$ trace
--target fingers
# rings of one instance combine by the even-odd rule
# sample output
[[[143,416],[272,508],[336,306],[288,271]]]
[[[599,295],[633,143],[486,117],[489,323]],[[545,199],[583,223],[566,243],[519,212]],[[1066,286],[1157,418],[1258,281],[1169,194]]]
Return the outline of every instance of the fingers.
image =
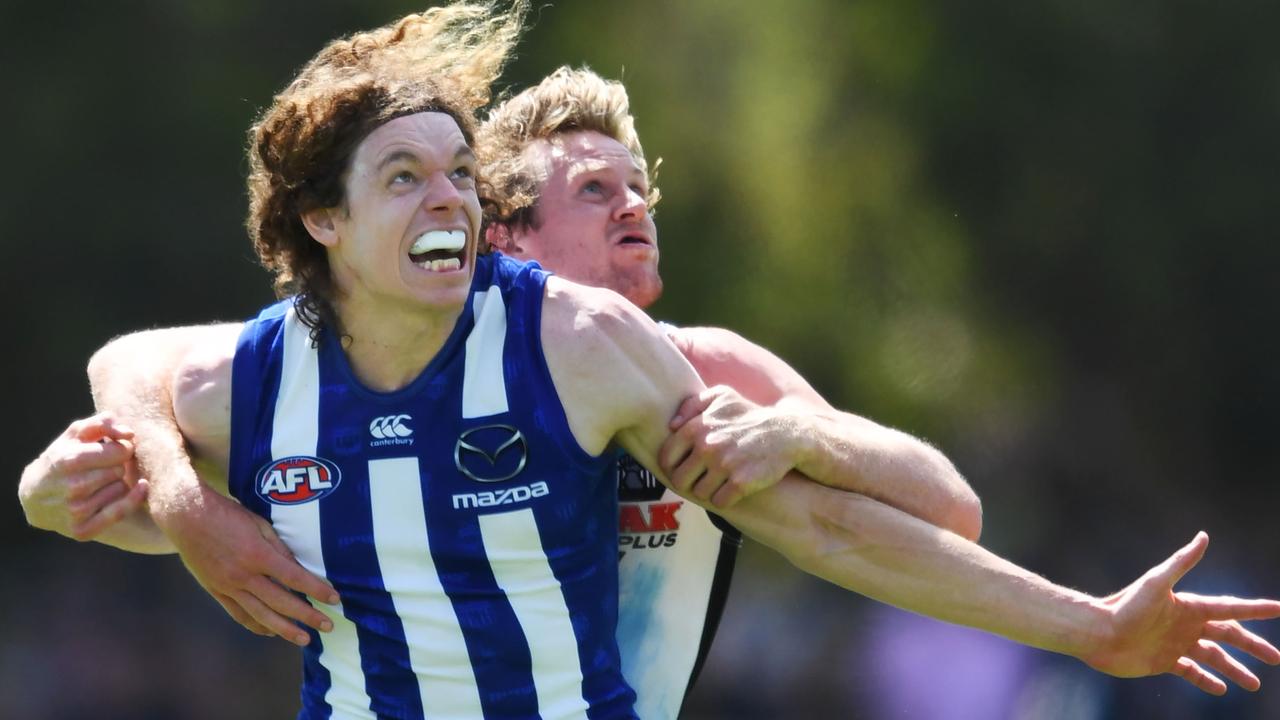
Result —
[[[131,456],[131,448],[118,441],[110,440],[106,442],[81,442],[70,448],[63,446],[51,449],[50,471],[55,474],[64,475],[72,475],[90,470],[123,465]],[[122,473],[116,477],[122,477]]]
[[[289,592],[279,585],[266,577],[258,576],[249,581],[246,586],[246,591],[253,596],[273,613],[302,623],[324,632],[332,631],[332,623],[328,617],[301,598]],[[295,626],[295,633],[299,631]]]
[[[690,419],[702,414],[711,404],[717,396],[716,388],[708,388],[695,395],[690,396],[683,401],[673,417],[669,422],[669,429],[673,432],[677,430]]]
[[[1255,691],[1260,688],[1260,680],[1242,664],[1226,652],[1218,645],[1212,641],[1200,640],[1187,655],[1202,665],[1215,671],[1246,690]]]
[[[1194,605],[1207,620],[1259,620],[1280,617],[1280,601],[1265,599],[1244,599],[1227,596],[1203,596],[1192,593],[1178,593],[1178,598]]]
[[[749,470],[736,471],[731,477],[727,477],[710,498],[711,504],[718,508],[726,508],[732,506],[742,499],[772,484],[767,477],[762,476],[754,467]]]
[[[227,596],[210,591],[210,593],[214,598],[233,619],[247,629],[256,634],[267,637],[274,637],[275,634],[259,623],[233,600]]]
[[[1280,664],[1280,650],[1260,636],[1246,629],[1237,622],[1233,621],[1207,623],[1204,636],[1208,639],[1233,646],[1270,665]]]
[[[658,459],[659,467],[672,483],[677,491],[682,491],[688,488],[702,472],[694,465],[681,467],[690,458],[694,445],[693,426],[683,426],[666,437],[659,450]]]
[[[106,489],[118,485],[124,487],[122,480],[125,474],[123,465],[114,465],[108,467],[104,467],[81,471],[68,478],[65,496],[69,510],[74,514],[74,508],[78,505],[93,505],[93,499]],[[96,503],[100,506],[109,500]]]
[[[726,473],[718,469],[707,468],[689,488],[689,494],[701,502],[708,503],[713,502],[713,498],[725,485],[728,480]]]
[[[231,597],[232,602],[239,605],[251,618],[271,633],[279,636],[298,646],[306,646],[310,640],[310,635],[291,621],[270,608],[251,593],[241,590],[234,593]]]
[[[339,603],[339,597],[336,591],[329,583],[306,570],[293,559],[286,560],[282,558],[277,562],[273,562],[269,571],[269,575],[286,587],[313,598],[322,603],[333,605]]]
[[[1220,696],[1226,693],[1227,687],[1223,681],[1207,672],[1194,661],[1187,657],[1181,657],[1176,664],[1173,673],[1187,681],[1199,689],[1210,694]]]
[[[719,486],[719,487],[710,498],[711,504],[718,508],[725,508],[730,507],[749,494],[749,487],[745,487],[741,484],[726,482]]]
[[[277,553],[276,557],[269,559],[266,573],[285,587],[309,596],[322,603],[333,605],[338,603],[340,599],[335,589],[328,582],[305,569],[297,561],[292,553],[265,520],[258,525],[263,537]],[[318,628],[318,624],[306,623]]]
[[[102,485],[93,495],[68,501],[66,508],[69,516],[73,523],[81,522],[86,520],[112,502],[128,494],[129,488],[118,479],[108,484]]]
[[[96,442],[104,438],[114,440],[129,439],[133,437],[132,429],[122,423],[110,412],[105,412],[72,422],[64,433],[64,436],[86,442]]]
[[[124,496],[111,502],[96,513],[84,520],[76,523],[72,526],[71,531],[74,537],[79,540],[87,540],[92,539],[136,510],[145,502],[148,486],[145,481],[140,481],[126,492]]]
[[[1208,535],[1202,531],[1197,534],[1193,540],[1152,570],[1153,574],[1161,579],[1164,584],[1170,588],[1174,585],[1202,559],[1207,548],[1208,542]]]

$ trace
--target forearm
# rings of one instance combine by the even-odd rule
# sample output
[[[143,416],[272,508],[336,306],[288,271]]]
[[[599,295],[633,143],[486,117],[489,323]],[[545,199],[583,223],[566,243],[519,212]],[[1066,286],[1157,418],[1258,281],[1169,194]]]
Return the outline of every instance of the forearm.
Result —
[[[981,505],[979,499],[953,465],[944,455],[923,441],[852,414],[832,410],[820,413],[799,413],[793,416],[798,444],[802,447],[796,469],[807,477],[827,486],[859,493],[970,540],[977,541],[981,530]]]
[[[94,537],[94,541],[129,552],[158,555],[175,553],[176,549],[167,536],[160,530],[144,506],[123,518]]]
[[[774,488],[746,499],[723,515],[749,535],[777,549],[802,570],[879,601],[937,619],[985,630],[1025,644],[1078,657],[1086,657],[1110,632],[1109,616],[1096,598],[1054,584],[991,553],[973,543],[894,508],[861,495],[819,487],[792,474]]]

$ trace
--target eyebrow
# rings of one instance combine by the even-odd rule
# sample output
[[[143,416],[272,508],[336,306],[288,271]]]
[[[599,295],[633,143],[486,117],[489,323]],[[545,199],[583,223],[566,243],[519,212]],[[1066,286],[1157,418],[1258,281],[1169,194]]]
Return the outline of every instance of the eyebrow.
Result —
[[[380,172],[387,166],[399,161],[421,162],[419,156],[412,151],[401,149],[391,153],[378,162],[374,172]],[[455,151],[452,160],[466,159],[472,162],[476,162],[476,156],[470,147],[466,143],[461,143]]]
[[[573,180],[591,176],[604,171],[611,169],[611,165],[603,160],[591,163],[582,163],[586,166],[580,168],[577,172],[573,172],[570,176]],[[633,163],[625,173],[629,181],[633,181],[638,180],[647,185],[648,178],[646,173]]]

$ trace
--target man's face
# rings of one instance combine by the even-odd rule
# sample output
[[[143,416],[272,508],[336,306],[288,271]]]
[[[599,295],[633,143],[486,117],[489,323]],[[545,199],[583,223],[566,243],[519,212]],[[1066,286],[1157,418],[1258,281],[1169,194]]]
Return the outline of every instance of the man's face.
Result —
[[[551,142],[539,142],[526,149],[526,159],[533,168],[546,168],[546,178],[534,211],[534,223],[512,231],[516,257],[536,260],[548,269],[574,282],[613,289],[640,307],[647,307],[661,296],[662,282],[658,272],[657,231],[647,205],[648,186],[646,177],[624,145],[600,133],[583,131],[556,136]]]
[[[398,304],[419,310],[422,306],[453,307],[465,303],[474,267],[480,212],[474,181],[475,159],[456,122],[447,113],[425,112],[393,119],[372,132],[356,147],[346,179],[346,207],[332,212],[335,242],[329,245],[331,267],[343,301]]]

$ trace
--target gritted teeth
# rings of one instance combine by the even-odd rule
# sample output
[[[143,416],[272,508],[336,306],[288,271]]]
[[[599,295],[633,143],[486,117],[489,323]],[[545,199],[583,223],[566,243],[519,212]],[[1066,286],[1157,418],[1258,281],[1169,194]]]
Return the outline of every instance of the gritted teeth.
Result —
[[[439,258],[433,259],[424,258],[420,260],[414,259],[414,264],[425,270],[436,272],[449,272],[459,270],[462,265],[461,260],[456,257],[448,257],[443,259]]]
[[[417,255],[439,250],[454,252],[460,251],[465,247],[466,235],[463,230],[432,230],[424,233],[417,238],[410,249],[410,254]]]

